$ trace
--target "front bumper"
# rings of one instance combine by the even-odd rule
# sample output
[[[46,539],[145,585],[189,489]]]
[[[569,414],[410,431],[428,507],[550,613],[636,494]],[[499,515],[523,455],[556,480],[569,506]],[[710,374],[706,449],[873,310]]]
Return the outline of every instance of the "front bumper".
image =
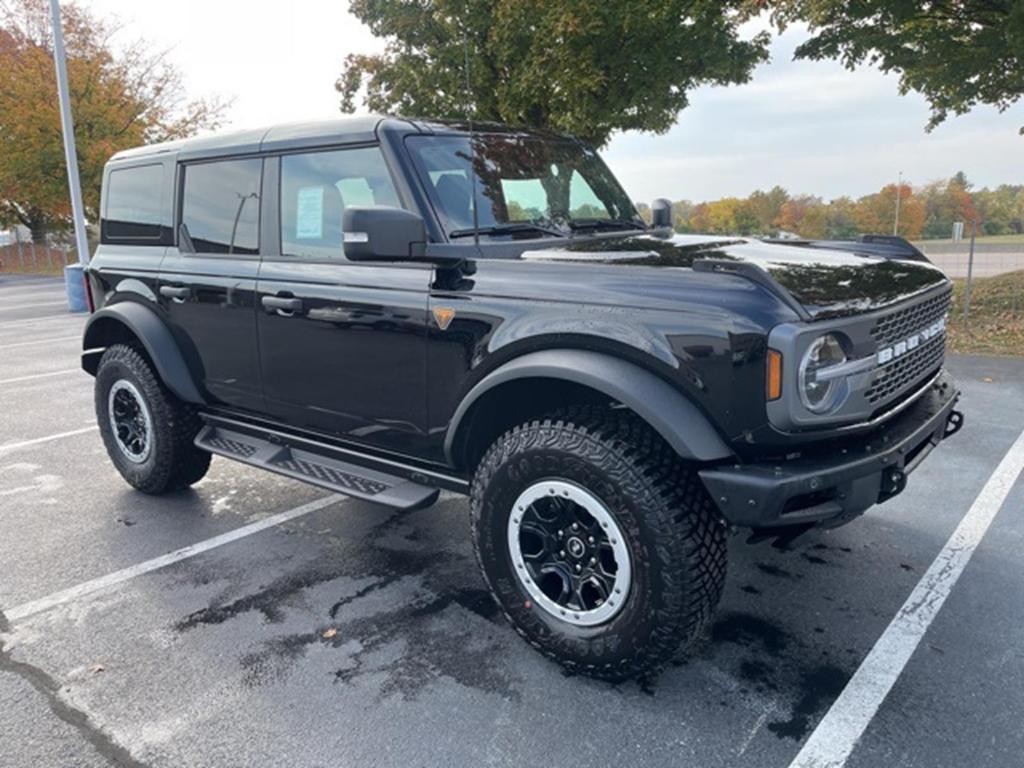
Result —
[[[942,440],[959,430],[964,418],[955,408],[960,394],[950,376],[944,370],[925,394],[896,417],[870,433],[826,447],[812,446],[797,458],[785,461],[709,467],[699,471],[699,475],[725,518],[733,525],[758,528],[813,523],[829,526],[843,524],[875,505],[903,491],[907,477]]]

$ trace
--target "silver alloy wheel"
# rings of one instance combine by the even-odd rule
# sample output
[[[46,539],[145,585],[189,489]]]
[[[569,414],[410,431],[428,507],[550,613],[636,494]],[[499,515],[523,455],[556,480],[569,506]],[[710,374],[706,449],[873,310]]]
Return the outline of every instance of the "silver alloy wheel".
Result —
[[[108,416],[112,432],[119,450],[129,461],[139,464],[147,461],[152,449],[152,420],[146,401],[133,383],[124,379],[120,379],[112,385],[108,394]]]
[[[559,480],[545,480],[529,486],[517,499],[510,514],[507,529],[507,543],[517,577],[537,606],[558,619],[577,626],[593,627],[608,622],[621,611],[629,594],[631,583],[631,560],[621,529],[604,504],[587,490],[570,482]]]

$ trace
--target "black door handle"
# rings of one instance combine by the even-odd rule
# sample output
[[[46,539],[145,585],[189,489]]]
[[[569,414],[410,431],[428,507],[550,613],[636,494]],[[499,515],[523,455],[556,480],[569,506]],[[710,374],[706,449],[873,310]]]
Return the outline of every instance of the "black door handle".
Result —
[[[264,296],[261,300],[263,307],[269,311],[276,311],[280,313],[292,313],[301,311],[302,307],[302,300],[294,297],[274,296]]]
[[[176,300],[183,301],[191,296],[191,289],[187,287],[169,286],[165,285],[160,287],[159,291],[162,296]]]

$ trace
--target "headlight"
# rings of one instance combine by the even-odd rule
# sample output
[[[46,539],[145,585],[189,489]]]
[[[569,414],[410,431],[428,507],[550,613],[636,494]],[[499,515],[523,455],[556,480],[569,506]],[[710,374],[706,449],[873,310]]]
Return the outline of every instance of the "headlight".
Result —
[[[845,384],[841,379],[829,377],[827,373],[828,369],[846,362],[847,358],[839,339],[834,334],[825,334],[814,341],[804,355],[799,368],[800,385],[799,390],[802,403],[809,410],[815,413],[824,413],[834,408]]]

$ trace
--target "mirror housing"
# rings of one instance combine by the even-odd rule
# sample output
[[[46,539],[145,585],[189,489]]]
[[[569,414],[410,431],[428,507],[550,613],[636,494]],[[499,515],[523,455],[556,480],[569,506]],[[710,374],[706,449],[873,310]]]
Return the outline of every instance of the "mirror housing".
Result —
[[[665,198],[657,198],[652,203],[651,208],[653,228],[672,228],[672,205],[671,201]]]
[[[425,223],[421,216],[413,212],[398,208],[385,206],[362,207],[356,206],[345,208],[342,219],[344,243],[343,247],[346,258],[353,261],[402,261],[423,257],[427,239]]]

